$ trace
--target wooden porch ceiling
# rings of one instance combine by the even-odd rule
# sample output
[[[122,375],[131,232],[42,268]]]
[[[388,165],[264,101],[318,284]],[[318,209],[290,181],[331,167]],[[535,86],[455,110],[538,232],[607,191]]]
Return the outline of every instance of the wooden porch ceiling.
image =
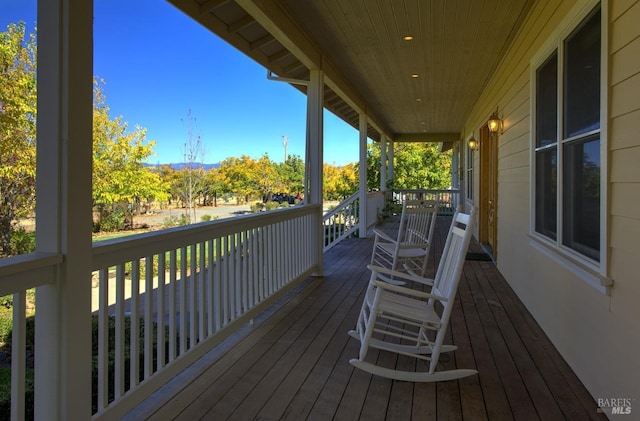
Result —
[[[596,403],[504,280],[492,262],[467,260],[451,318],[449,342],[460,347],[441,358],[442,369],[461,368],[478,369],[478,375],[447,382],[424,384],[395,381],[369,375],[351,366],[347,361],[357,355],[359,343],[346,334],[355,326],[369,274],[365,268],[370,258],[373,238],[344,240],[325,254],[325,273],[322,279],[310,278],[297,290],[270,311],[256,319],[256,324],[230,338],[128,414],[125,420],[168,419],[191,421],[195,419],[326,420],[458,420],[463,419],[488,420],[529,419],[554,420],[605,420],[604,414],[598,413]],[[434,274],[450,221],[450,217],[439,217],[428,270]],[[386,352],[371,351],[382,366],[411,370],[416,361]],[[476,242],[471,251],[481,251]]]
[[[410,141],[449,141],[458,139],[464,122],[535,0],[403,0],[393,1],[369,0],[168,0],[188,15],[280,77],[309,80],[309,69],[322,69],[325,74],[325,107],[357,129],[359,112],[366,112],[370,119],[368,136],[378,141],[382,132],[395,140]],[[405,41],[404,36],[413,36],[412,41]],[[305,86],[293,85],[304,92]]]

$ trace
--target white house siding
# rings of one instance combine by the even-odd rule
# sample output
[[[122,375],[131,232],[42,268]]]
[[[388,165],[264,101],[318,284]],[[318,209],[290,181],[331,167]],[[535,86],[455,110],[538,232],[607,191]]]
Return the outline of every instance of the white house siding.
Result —
[[[498,267],[509,283],[595,398],[635,398],[634,413],[640,413],[640,256],[640,23],[640,0],[612,0],[602,3],[603,11],[609,22],[609,93],[608,146],[609,176],[607,186],[609,198],[608,233],[608,275],[616,282],[609,296],[586,281],[589,277],[556,252],[546,250],[529,235],[531,211],[530,185],[531,181],[531,59],[540,51],[573,8],[590,3],[586,0],[567,1],[543,0],[536,3],[466,123],[467,132],[477,132],[497,106],[504,121],[504,134],[499,137],[498,218]],[[479,197],[479,180],[476,176],[475,197]]]

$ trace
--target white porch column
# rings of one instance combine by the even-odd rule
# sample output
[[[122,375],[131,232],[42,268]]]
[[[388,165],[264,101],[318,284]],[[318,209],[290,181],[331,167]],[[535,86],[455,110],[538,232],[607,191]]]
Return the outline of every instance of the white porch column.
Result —
[[[380,191],[385,192],[387,188],[387,139],[385,135],[381,135],[381,141],[380,146],[381,150],[380,175]]]
[[[452,183],[451,188],[455,189],[459,189],[461,186],[460,179],[460,175],[462,170],[461,165],[462,160],[461,159],[461,151],[460,142],[456,142],[453,147],[452,156],[451,175]]]
[[[395,142],[391,141],[390,143],[389,141],[388,154],[388,168],[387,179],[389,180],[393,180],[394,178],[394,150]]]
[[[305,198],[306,203],[323,205],[323,112],[324,76],[321,70],[314,70],[313,68],[310,72],[310,82],[307,89],[307,122],[306,151]],[[324,236],[323,227],[321,223],[318,223],[318,238],[316,254],[319,264],[319,273],[316,275],[322,276],[323,248]]]
[[[362,113],[359,116],[359,161],[360,165],[359,178],[359,238],[366,238],[367,230],[367,116]]]
[[[38,1],[38,38],[37,193],[37,252],[63,253],[64,260],[56,274],[57,283],[37,288],[36,342],[35,418],[51,420],[89,420],[91,416],[91,296],[92,224],[92,123],[93,61],[93,2],[81,0]]]

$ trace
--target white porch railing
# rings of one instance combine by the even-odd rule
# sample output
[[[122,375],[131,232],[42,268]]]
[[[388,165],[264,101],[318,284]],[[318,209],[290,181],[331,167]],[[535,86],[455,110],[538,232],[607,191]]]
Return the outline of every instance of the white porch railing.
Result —
[[[13,295],[11,362],[11,420],[25,420],[25,400],[32,402],[34,395],[28,397],[26,391],[27,366],[26,361],[27,348],[26,337],[27,324],[26,293],[28,289],[55,282],[56,266],[62,262],[62,255],[38,253],[33,253],[9,258],[0,259],[0,296]]]
[[[93,347],[93,419],[118,419],[168,381],[282,296],[299,282],[320,269],[321,251],[318,226],[321,222],[321,205],[306,205],[293,208],[199,224],[93,243],[94,290],[92,319],[94,324]],[[56,266],[63,261],[62,256],[32,254],[0,260],[0,295],[14,294],[12,393],[11,419],[23,420],[25,411],[25,290],[55,281]]]
[[[344,239],[358,231],[359,217],[359,193],[357,192],[332,209],[323,216],[324,244],[324,250],[325,252]]]
[[[402,202],[404,200],[418,200],[422,199],[427,200],[436,200],[440,203],[438,214],[452,216],[460,202],[460,189],[434,190],[412,189],[393,189],[392,193],[394,200]]]

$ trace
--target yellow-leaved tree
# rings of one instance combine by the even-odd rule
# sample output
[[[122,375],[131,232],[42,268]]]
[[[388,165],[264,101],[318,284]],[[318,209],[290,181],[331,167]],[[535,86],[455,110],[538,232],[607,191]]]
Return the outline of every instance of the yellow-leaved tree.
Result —
[[[36,37],[34,33],[26,37],[24,22],[9,25],[6,32],[0,32],[0,255],[7,256],[31,251],[16,242],[17,234],[24,231],[18,224],[19,219],[29,216],[33,212],[35,204],[36,116]]]
[[[128,125],[121,116],[111,119],[100,82],[94,81],[93,138],[93,202],[98,215],[96,229],[111,231],[129,228],[132,223],[133,212],[141,201],[152,201],[165,202],[169,197],[169,185],[161,179],[160,175],[143,163],[152,155],[155,142],[146,140],[146,129],[137,126],[133,131],[128,131]]]

